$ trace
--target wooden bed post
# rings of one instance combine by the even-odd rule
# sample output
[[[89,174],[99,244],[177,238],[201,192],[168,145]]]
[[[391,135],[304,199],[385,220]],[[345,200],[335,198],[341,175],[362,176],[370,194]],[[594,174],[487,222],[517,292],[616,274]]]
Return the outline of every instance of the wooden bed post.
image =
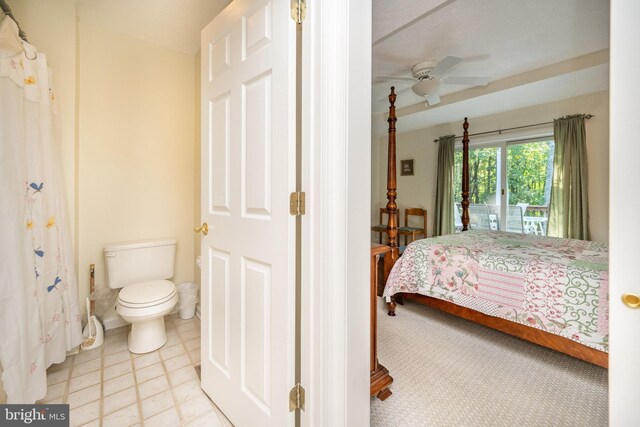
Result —
[[[387,197],[388,201],[386,205],[388,216],[387,232],[388,244],[391,248],[389,255],[385,257],[385,281],[395,261],[399,258],[397,221],[398,217],[398,213],[396,201],[397,192],[396,171],[396,120],[395,105],[396,95],[394,91],[395,87],[391,87],[391,92],[388,98],[390,103],[388,120],[389,125],[388,136],[388,160],[387,183]]]
[[[463,146],[462,173],[462,212],[461,219],[463,227],[462,226],[462,231],[467,231],[469,228],[470,217],[469,216],[469,138],[468,129],[469,125],[466,116],[463,125],[463,129],[464,129],[462,142]]]
[[[390,103],[388,122],[389,126],[388,131],[388,159],[387,182],[387,196],[388,202],[386,206],[388,217],[387,233],[388,245],[392,249],[385,255],[384,262],[384,280],[386,281],[392,268],[399,256],[397,221],[398,217],[396,199],[397,194],[396,169],[396,124],[397,120],[395,110],[395,103],[396,99],[395,88],[391,86],[391,91],[388,98]],[[389,315],[395,315],[395,301],[389,302]]]

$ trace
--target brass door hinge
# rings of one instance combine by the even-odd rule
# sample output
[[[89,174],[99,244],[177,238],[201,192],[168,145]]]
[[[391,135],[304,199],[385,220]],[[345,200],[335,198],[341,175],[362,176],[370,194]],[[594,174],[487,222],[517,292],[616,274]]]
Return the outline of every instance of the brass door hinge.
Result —
[[[290,214],[293,216],[299,216],[305,214],[305,192],[292,192],[290,195]]]
[[[304,20],[306,16],[306,0],[291,0],[290,4],[291,14],[292,19],[298,24],[301,24]]]
[[[298,383],[290,390],[289,403],[289,412],[300,409],[304,411],[305,401],[305,391],[303,387]]]

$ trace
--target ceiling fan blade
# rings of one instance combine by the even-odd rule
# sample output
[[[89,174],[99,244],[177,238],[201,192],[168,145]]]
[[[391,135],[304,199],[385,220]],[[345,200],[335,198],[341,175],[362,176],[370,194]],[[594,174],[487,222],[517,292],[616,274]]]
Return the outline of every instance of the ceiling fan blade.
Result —
[[[434,95],[428,95],[424,98],[426,98],[426,102],[431,106],[439,104],[441,101],[440,97],[436,94],[432,94]]]
[[[400,76],[386,75],[379,75],[374,78],[374,80],[379,80],[383,81],[387,80],[400,81],[410,81],[414,83],[415,79],[411,77]]]
[[[431,70],[430,74],[435,77],[440,77],[452,68],[462,61],[462,59],[457,57],[452,56],[448,56],[440,62]]]
[[[478,86],[485,86],[489,83],[490,79],[489,77],[477,77],[455,76],[450,76],[441,80],[445,84],[459,85]]]

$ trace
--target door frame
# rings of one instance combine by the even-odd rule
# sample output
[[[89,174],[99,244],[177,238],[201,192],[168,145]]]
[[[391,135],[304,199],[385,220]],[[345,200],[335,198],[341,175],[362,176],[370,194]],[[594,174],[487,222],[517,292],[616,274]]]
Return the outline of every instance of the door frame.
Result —
[[[369,1],[324,0],[307,3],[306,19],[303,24],[302,99],[303,191],[307,192],[307,207],[303,222],[302,250],[301,383],[306,390],[306,408],[301,413],[301,426],[368,426],[370,406],[369,389],[369,283],[371,159],[371,28],[372,7]]]

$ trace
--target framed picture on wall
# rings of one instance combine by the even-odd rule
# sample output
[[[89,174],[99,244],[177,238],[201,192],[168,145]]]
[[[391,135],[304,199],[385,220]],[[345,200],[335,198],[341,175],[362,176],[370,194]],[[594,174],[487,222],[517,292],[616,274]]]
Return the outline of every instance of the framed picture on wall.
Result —
[[[414,175],[414,159],[411,159],[407,160],[401,160],[401,176],[410,176]]]

